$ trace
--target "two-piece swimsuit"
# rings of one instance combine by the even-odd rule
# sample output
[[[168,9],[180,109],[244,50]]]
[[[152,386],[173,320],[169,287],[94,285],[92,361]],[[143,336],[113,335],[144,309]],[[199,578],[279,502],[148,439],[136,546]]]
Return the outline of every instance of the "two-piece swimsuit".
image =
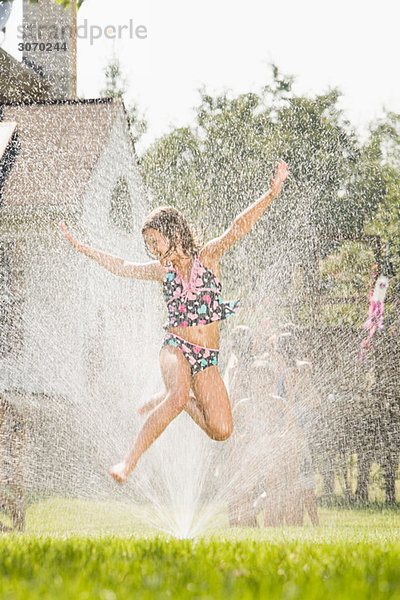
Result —
[[[171,266],[164,279],[163,286],[163,292],[168,311],[168,320],[163,326],[164,328],[175,327],[189,327],[199,325],[206,325],[218,320],[222,320],[234,315],[239,304],[239,300],[223,302],[221,294],[222,288],[219,278],[212,273],[209,269],[200,263],[197,255],[195,255],[189,282],[184,281],[181,274]],[[189,363],[192,376],[206,368],[218,364],[219,349],[213,349],[191,343],[171,332],[167,332],[164,338],[162,346],[169,345],[179,348]]]

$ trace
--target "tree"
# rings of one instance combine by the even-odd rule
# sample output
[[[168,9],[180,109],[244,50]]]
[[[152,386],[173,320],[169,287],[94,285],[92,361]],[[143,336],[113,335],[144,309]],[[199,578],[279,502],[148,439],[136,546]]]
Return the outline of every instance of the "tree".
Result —
[[[344,118],[337,105],[339,93],[336,89],[312,98],[297,96],[292,92],[292,78],[283,75],[273,65],[271,83],[264,86],[260,94],[248,93],[233,97],[228,92],[214,97],[201,88],[195,126],[176,129],[153,144],[142,158],[143,173],[156,205],[170,202],[202,223],[208,237],[220,234],[237,214],[268,189],[270,176],[278,159],[283,158],[289,163],[291,176],[282,194],[241,244],[243,251],[235,247],[233,252],[244,253],[252,262],[241,271],[241,280],[249,281],[249,290],[256,285],[268,285],[259,273],[274,270],[274,282],[281,292],[288,288],[293,264],[300,263],[305,266],[306,284],[315,291],[318,257],[328,255],[335,246],[331,236],[350,231],[361,232],[366,219],[371,215],[385,190],[376,160],[363,150],[351,125]]]
[[[390,323],[396,312],[391,303],[398,301],[400,290],[400,121],[400,116],[393,113],[387,113],[384,117],[371,124],[369,135],[361,149],[360,159],[349,187],[354,196],[368,206],[368,216],[360,223],[358,212],[353,216],[354,228],[360,235],[377,236],[380,240],[382,251],[382,264],[378,264],[375,270],[378,276],[380,270],[391,279],[386,301],[388,305],[387,315]],[[347,242],[341,245],[324,263],[322,267],[325,278],[335,294],[341,289],[341,296],[353,296],[355,290],[364,295],[367,303],[368,295],[371,285],[371,268],[376,259],[373,249],[361,244]],[[358,310],[353,312],[355,323],[363,322],[366,316]]]
[[[102,97],[123,98],[127,87],[127,81],[124,79],[118,58],[113,58],[110,62],[104,69],[106,84],[106,88],[99,93]],[[147,123],[145,119],[139,115],[139,111],[137,106],[134,104],[126,107],[129,125],[133,141],[136,143],[147,130]]]
[[[365,232],[380,236],[385,250],[383,269],[385,274],[391,279],[388,295],[389,299],[400,295],[400,115],[388,111],[384,117],[371,125],[370,146],[376,154],[376,158],[381,163],[386,190],[385,195],[368,221],[365,225]]]
[[[69,6],[71,0],[56,0],[56,3],[61,5],[65,8]],[[79,9],[85,0],[76,0],[76,5],[77,9]],[[32,3],[36,3],[40,0],[29,0],[31,4]],[[12,1],[14,0],[9,0]]]

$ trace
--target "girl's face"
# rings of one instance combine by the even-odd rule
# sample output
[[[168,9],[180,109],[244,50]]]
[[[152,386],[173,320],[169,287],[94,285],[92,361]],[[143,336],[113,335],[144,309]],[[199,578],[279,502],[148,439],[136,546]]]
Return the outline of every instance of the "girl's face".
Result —
[[[144,231],[143,235],[146,247],[150,254],[156,258],[161,264],[161,265],[165,266],[172,261],[176,254],[176,250],[169,251],[170,243],[167,237],[159,231],[155,229],[149,228]]]

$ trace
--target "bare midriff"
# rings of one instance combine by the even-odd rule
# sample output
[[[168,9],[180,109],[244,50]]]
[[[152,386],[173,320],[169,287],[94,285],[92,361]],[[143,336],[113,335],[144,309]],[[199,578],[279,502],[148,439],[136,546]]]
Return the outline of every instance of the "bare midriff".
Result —
[[[214,349],[219,349],[219,321],[215,321],[206,325],[179,327],[169,327],[166,331],[177,335],[189,342],[201,346]]]

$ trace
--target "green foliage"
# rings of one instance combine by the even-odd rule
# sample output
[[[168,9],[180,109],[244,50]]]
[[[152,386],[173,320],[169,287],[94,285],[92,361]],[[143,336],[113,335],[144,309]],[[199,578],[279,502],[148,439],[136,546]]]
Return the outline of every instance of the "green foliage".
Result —
[[[367,246],[359,242],[344,242],[340,248],[340,252],[329,255],[326,260],[322,261],[320,270],[322,281],[324,282],[323,291],[328,295],[339,297],[348,296],[358,297],[367,296],[371,283],[371,266],[374,260],[374,256],[372,250]]]
[[[393,113],[387,113],[384,118],[373,124],[370,139],[378,160],[382,165],[386,193],[370,220],[365,224],[365,232],[381,236],[384,253],[383,271],[390,279],[390,285],[388,293],[388,299],[398,297],[400,293],[400,116]]]
[[[122,72],[118,58],[114,58],[103,70],[105,75],[106,84],[106,88],[100,91],[101,96],[106,97],[118,98],[122,98],[126,91],[127,82],[123,77]]]
[[[306,261],[310,250],[323,235],[361,230],[365,219],[372,213],[385,191],[376,161],[363,151],[350,125],[343,117],[337,106],[339,95],[337,89],[313,98],[295,96],[291,90],[292,79],[280,74],[277,67],[273,67],[273,82],[263,88],[262,94],[249,93],[230,98],[228,93],[213,97],[200,89],[201,101],[197,108],[196,127],[176,129],[156,142],[143,157],[143,171],[155,204],[173,203],[183,210],[195,211],[194,200],[197,206],[197,217],[208,231],[209,235],[216,235],[229,225],[233,218],[260,195],[266,192],[277,160],[284,159],[289,163],[291,175],[284,192],[268,212],[268,219],[262,219],[257,229],[261,239],[259,244],[253,239],[254,251],[267,247],[272,236],[291,240],[291,252]],[[332,246],[323,243],[321,250],[328,252]]]
[[[105,537],[94,539],[75,537],[64,539],[22,536],[4,536],[0,542],[0,593],[2,598],[58,599],[87,598],[98,600],[130,599],[147,600],[170,598],[188,599],[199,598],[250,600],[265,598],[273,599],[290,598],[304,600],[322,598],[349,600],[356,598],[393,599],[400,597],[400,573],[398,567],[399,544],[389,526],[377,529],[371,523],[371,530],[376,533],[359,537],[357,523],[360,517],[355,514],[353,522],[348,518],[347,531],[333,533],[332,527],[319,533],[302,530],[282,532],[241,530],[213,536],[209,539],[183,540],[161,537],[142,538],[135,536],[127,538]]]
[[[367,198],[371,210],[369,217],[364,221],[361,233],[380,237],[382,251],[382,264],[376,267],[389,277],[390,283],[386,300],[389,305],[385,313],[390,314],[390,302],[398,299],[400,292],[400,115],[387,113],[384,117],[371,125],[370,135],[362,149],[361,173],[364,169],[363,177],[359,170],[360,182],[350,184],[358,190],[359,198]],[[368,293],[371,286],[371,267],[376,261],[371,249],[361,244],[352,245],[344,242],[333,255],[321,264],[322,277],[327,284],[327,277],[331,277],[330,287],[336,295],[349,298],[357,290],[364,293],[366,306],[368,301]],[[336,282],[332,281],[332,269],[336,274]],[[360,313],[355,310],[355,321],[359,317]],[[349,254],[349,247],[354,248]],[[362,315],[366,316],[366,308]]]
[[[295,598],[303,600],[322,598],[349,600],[356,598],[400,598],[400,573],[398,567],[400,514],[398,510],[344,510],[320,509],[321,527],[262,528],[258,529],[226,528],[192,540],[174,538],[137,528],[146,524],[146,507],[133,504],[85,501],[76,499],[54,498],[28,507],[25,533],[3,533],[0,542],[0,598],[56,600],[84,599],[105,600],[184,598],[230,598],[239,600]]]
[[[123,100],[127,87],[127,81],[123,76],[122,70],[118,59],[114,58],[104,69],[106,83],[106,87],[100,92],[101,97],[122,98]],[[127,116],[132,137],[134,143],[138,142],[141,137],[147,130],[147,121],[139,115],[139,111],[137,106],[134,104],[126,107],[127,112]]]
[[[70,1],[72,0],[56,0],[56,3],[66,8],[70,5]],[[76,6],[78,10],[79,9],[85,0],[77,0],[76,2]],[[32,3],[36,3],[39,1],[37,0],[29,0],[31,4]],[[14,0],[9,0],[12,1]]]
[[[291,176],[282,199],[278,200],[274,209],[273,228],[281,227],[283,236],[288,215],[300,218],[306,212],[308,226],[315,229],[316,234],[360,230],[365,217],[369,215],[382,195],[382,183],[374,161],[362,150],[350,125],[343,117],[337,106],[339,95],[337,89],[313,98],[295,96],[291,91],[291,79],[283,76],[273,66],[273,83],[265,86],[261,95],[250,93],[229,99],[227,92],[214,98],[201,89],[201,101],[197,109],[197,127],[177,129],[156,142],[143,158],[144,174],[157,204],[170,196],[172,190],[176,189],[174,196],[187,193],[180,201],[182,206],[189,205],[194,197],[199,201],[198,216],[207,221],[214,233],[226,227],[237,213],[267,190],[274,164],[281,157],[289,162]],[[189,174],[191,179],[184,186],[179,182]],[[162,172],[165,158],[167,172]],[[202,214],[205,208],[209,214]]]
[[[70,5],[70,1],[72,0],[57,0],[57,3],[61,5],[65,8],[66,8]],[[77,9],[79,9],[85,0],[77,0],[76,3]],[[38,1],[36,0],[30,0],[31,2],[34,1]]]
[[[155,142],[142,158],[142,169],[154,205],[173,204],[194,221],[201,223],[206,239],[221,234],[237,215],[268,190],[270,178],[279,159],[289,162],[290,175],[283,192],[240,245],[245,255],[251,258],[251,264],[245,265],[235,283],[246,280],[249,288],[253,290],[268,262],[283,264],[275,276],[282,292],[289,289],[291,272],[297,263],[303,265],[306,273],[305,284],[314,292],[318,287],[317,258],[329,255],[337,246],[335,240],[345,233],[359,235],[386,193],[386,183],[380,159],[370,146],[363,147],[358,140],[354,130],[338,108],[339,93],[336,89],[311,98],[295,95],[292,90],[292,78],[281,74],[276,66],[272,66],[272,82],[264,86],[260,94],[248,93],[233,97],[226,92],[215,97],[200,89],[200,104],[196,108],[196,126],[176,129]],[[234,247],[232,261],[240,264],[240,249]]]
[[[151,152],[142,157],[141,164],[146,183],[152,192],[154,205],[162,205],[171,204],[182,210],[189,219],[197,219],[199,212],[207,209],[201,181],[196,175],[200,171],[202,158],[199,141],[193,133],[190,128],[180,128],[168,135],[161,137],[153,146]]]

